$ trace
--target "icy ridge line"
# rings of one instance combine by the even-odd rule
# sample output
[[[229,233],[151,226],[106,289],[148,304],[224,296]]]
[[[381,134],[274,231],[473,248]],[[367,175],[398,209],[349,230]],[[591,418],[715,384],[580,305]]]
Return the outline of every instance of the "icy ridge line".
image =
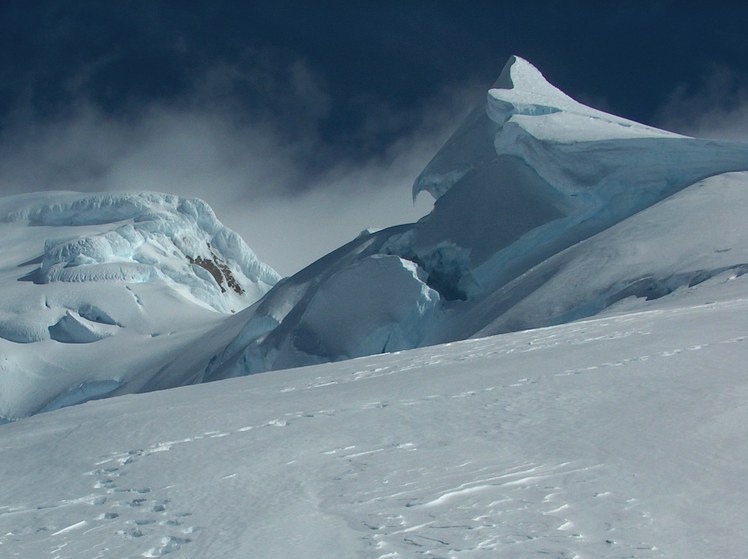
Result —
[[[0,266],[8,287],[0,306],[0,399],[0,415],[13,418],[107,394],[119,395],[431,345],[474,337],[537,328],[608,312],[682,304],[688,297],[718,298],[744,277],[748,231],[741,210],[748,202],[748,173],[727,173],[748,170],[748,145],[681,137],[583,106],[550,85],[532,65],[514,56],[493,88],[429,163],[414,184],[414,193],[424,189],[437,198],[432,212],[417,222],[363,234],[283,281],[257,259],[239,237],[222,226],[205,202],[154,193],[122,194],[47,193],[0,199],[0,231],[18,240]],[[209,311],[237,312],[228,318]],[[109,360],[108,369],[100,369],[101,358]]]
[[[482,103],[474,109],[425,168],[413,185],[413,196],[425,190],[436,198],[434,210],[417,223],[390,228],[358,237],[275,287],[257,306],[247,310],[244,331],[218,356],[205,375],[213,379],[405,349],[462,339],[500,327],[502,331],[546,326],[572,316],[578,317],[585,294],[582,278],[560,289],[549,312],[538,312],[531,302],[553,278],[582,264],[586,255],[564,252],[647,210],[703,181],[737,171],[748,171],[748,145],[684,137],[586,107],[548,83],[536,68],[520,57],[512,57]],[[675,263],[672,270],[656,270],[657,260],[640,259],[634,267],[617,269],[609,286],[595,286],[608,302],[627,292],[625,286],[644,277],[685,277],[694,269],[682,267],[689,243],[676,243],[668,257]],[[733,269],[746,261],[706,255],[697,269]],[[537,322],[516,320],[496,322],[523,304]],[[360,263],[383,257],[375,273],[364,273]],[[364,312],[360,297],[377,299],[376,313]],[[604,267],[603,250],[592,259]],[[383,262],[393,264],[385,272]],[[407,328],[400,328],[407,315]]]
[[[114,229],[81,235],[69,240],[52,239],[45,242],[40,268],[27,278],[39,283],[62,281],[75,282],[118,280],[139,283],[160,280],[169,280],[189,286],[198,298],[217,310],[226,312],[231,305],[223,303],[217,293],[225,294],[229,290],[242,297],[248,288],[253,301],[281,278],[272,268],[261,262],[238,235],[224,226],[205,201],[152,192],[95,194],[53,193],[51,204],[47,196],[25,195],[3,200],[0,210],[5,210],[0,219],[1,223],[26,223],[31,226],[80,227],[113,224]]]

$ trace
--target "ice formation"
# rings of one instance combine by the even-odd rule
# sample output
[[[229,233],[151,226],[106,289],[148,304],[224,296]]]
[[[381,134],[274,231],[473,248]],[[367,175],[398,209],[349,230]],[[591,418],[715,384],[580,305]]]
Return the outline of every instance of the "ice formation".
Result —
[[[551,87],[529,63],[514,58],[487,98],[430,164],[414,186],[438,196],[433,214],[416,224],[365,233],[301,272],[283,280],[243,312],[215,312],[245,304],[276,279],[200,202],[153,194],[102,196],[60,194],[0,199],[0,424],[36,411],[57,411],[0,426],[0,547],[6,557],[329,557],[448,557],[720,558],[745,556],[748,377],[744,374],[748,343],[748,174],[740,171],[746,147],[679,137],[585,108]],[[383,352],[375,356],[62,408],[81,402],[283,367]],[[472,336],[479,338],[407,351],[396,350]]]
[[[220,312],[233,312],[260,298],[279,278],[273,270],[259,261],[238,235],[221,224],[210,207],[201,200],[153,193],[82,195],[71,193],[57,193],[14,197],[5,200],[5,206],[0,206],[1,223],[57,228],[70,227],[80,228],[81,233],[69,238],[56,235],[45,241],[40,266],[24,277],[40,284],[56,282],[122,281],[132,283],[163,281],[181,286],[197,301]],[[84,227],[106,226],[88,231]]]
[[[548,83],[533,65],[513,56],[482,103],[470,114],[414,182],[413,194],[426,190],[436,198],[433,211],[417,223],[366,232],[296,274],[281,281],[200,201],[155,194],[84,195],[65,193],[23,196],[0,200],[0,227],[4,238],[2,280],[9,288],[0,300],[0,417],[12,418],[89,399],[413,348],[473,337],[563,323],[603,313],[644,309],[655,299],[673,300],[716,293],[748,270],[748,230],[741,210],[748,202],[748,145],[684,137],[585,107]]]
[[[426,190],[436,198],[433,212],[417,223],[364,234],[278,286],[258,305],[244,312],[248,319],[241,335],[220,354],[205,376],[209,379],[364,355],[390,349],[374,334],[399,328],[407,315],[407,327],[398,332],[398,349],[462,339],[476,335],[549,325],[596,314],[628,297],[641,301],[727,273],[741,273],[745,268],[748,231],[738,224],[745,175],[725,173],[748,170],[748,145],[684,137],[608,114],[582,105],[547,82],[536,68],[522,58],[512,57],[482,104],[472,112],[414,182],[413,194]],[[414,266],[413,282],[420,282],[420,289],[403,290],[397,274],[370,274],[361,263],[386,254]],[[676,216],[695,212],[699,199],[708,199],[709,218],[685,220]],[[360,298],[380,299],[377,308],[389,309],[375,315],[365,310]],[[648,224],[660,221],[668,225],[650,238]],[[335,345],[317,343],[335,329]],[[327,321],[320,318],[320,300],[331,301],[325,305]],[[423,312],[422,294],[429,292],[428,312]],[[340,276],[357,290],[337,286]],[[705,232],[684,231],[697,225]],[[719,197],[728,189],[734,198]]]
[[[106,395],[142,390],[150,386],[167,387],[188,383],[210,347],[190,348],[190,344],[205,338],[203,330],[225,323],[223,318],[254,303],[280,278],[272,269],[259,261],[239,236],[222,225],[207,204],[200,200],[154,193],[87,194],[56,192],[0,198],[0,223],[3,289],[0,295],[0,358],[4,364],[0,379],[0,417],[12,418]],[[183,354],[191,359],[178,365]]]

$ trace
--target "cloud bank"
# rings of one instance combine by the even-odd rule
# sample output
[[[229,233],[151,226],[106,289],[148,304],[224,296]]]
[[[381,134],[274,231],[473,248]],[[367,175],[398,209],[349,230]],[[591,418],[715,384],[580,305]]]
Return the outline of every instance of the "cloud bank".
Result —
[[[356,236],[362,229],[411,222],[430,211],[430,199],[411,200],[411,183],[485,88],[473,84],[439,89],[424,105],[406,110],[372,104],[368,117],[349,139],[356,149],[347,150],[324,139],[325,125],[335,110],[325,83],[301,59],[281,62],[271,53],[253,53],[244,64],[218,65],[196,77],[188,92],[170,100],[125,107],[118,111],[105,110],[86,93],[85,74],[75,81],[74,101],[54,114],[41,115],[20,105],[7,117],[0,135],[0,188],[3,195],[42,190],[109,191],[152,190],[202,198],[213,206],[221,220],[242,235],[259,257],[287,276]],[[369,149],[367,141],[386,148]]]
[[[729,67],[715,65],[700,80],[696,86],[689,87],[684,84],[678,85],[655,114],[655,124],[663,128],[696,137],[731,140],[748,142],[748,78],[743,74]]]

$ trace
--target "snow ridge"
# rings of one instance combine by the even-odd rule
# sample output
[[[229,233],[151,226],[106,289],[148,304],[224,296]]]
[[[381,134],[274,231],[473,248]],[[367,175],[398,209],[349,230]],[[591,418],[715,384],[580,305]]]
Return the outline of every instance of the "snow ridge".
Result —
[[[366,232],[291,277],[281,280],[255,257],[241,239],[221,225],[205,202],[154,193],[85,195],[72,193],[15,197],[0,201],[0,225],[7,237],[20,239],[33,229],[46,239],[43,247],[17,249],[2,271],[25,296],[8,295],[0,304],[0,352],[7,352],[13,373],[0,378],[7,399],[0,403],[0,417],[16,417],[79,398],[98,397],[109,388],[117,395],[414,348],[473,337],[558,324],[624,308],[629,310],[718,293],[747,270],[748,228],[740,211],[748,202],[748,145],[679,136],[586,107],[548,83],[537,69],[519,57],[512,57],[491,89],[414,182],[413,194],[425,190],[437,198],[432,212],[417,223]],[[7,344],[44,344],[50,359],[42,361]],[[101,372],[97,362],[117,345],[131,354],[114,358],[111,370]],[[41,370],[46,390],[34,392],[32,377]]]
[[[184,199],[171,195],[146,192],[84,195],[72,193],[54,193],[52,203],[47,196],[29,195],[6,199],[0,207],[0,223],[25,224],[35,227],[79,227],[112,224],[111,228],[67,239],[52,238],[46,241],[40,267],[25,278],[37,283],[66,282],[123,281],[133,283],[168,281],[185,286],[196,299],[218,311],[224,312],[244,306],[257,299],[281,278],[257,258],[238,235],[221,224],[210,207],[200,199]]]
[[[4,288],[0,293],[0,418],[11,419],[103,397],[194,383],[216,349],[237,333],[237,327],[223,319],[257,301],[280,278],[271,268],[259,261],[239,236],[222,225],[210,207],[201,200],[149,192],[109,194],[54,192],[0,198],[0,255],[0,279]]]
[[[364,234],[278,286],[257,306],[247,310],[243,334],[219,354],[205,378],[219,378],[463,339],[497,326],[503,331],[554,324],[601,311],[630,294],[641,293],[629,286],[651,275],[658,265],[654,256],[605,276],[612,283],[596,286],[591,299],[602,297],[600,304],[583,306],[585,278],[573,275],[583,251],[564,257],[565,251],[651,208],[674,220],[662,203],[677,193],[698,188],[719,189],[725,173],[748,170],[748,145],[684,137],[586,107],[548,83],[536,68],[520,57],[512,57],[482,104],[474,109],[414,182],[413,195],[426,190],[437,199],[432,213],[417,223]],[[690,243],[672,243],[666,258],[673,266],[668,275],[674,278],[700,277],[698,270],[738,269],[746,260],[737,251],[718,258],[709,251],[698,269],[684,267]],[[393,267],[391,275],[364,273],[360,263],[386,255],[414,267],[416,274],[409,276],[421,286],[404,299],[400,294],[409,292]],[[555,288],[551,313],[541,312],[532,296],[558,274],[571,281],[566,288]],[[418,325],[406,329],[396,346],[369,343],[375,332],[393,332],[404,316],[419,316]],[[376,314],[361,311],[360,297],[376,297],[387,293]],[[332,323],[349,325],[336,331],[334,347],[321,342]],[[521,306],[534,321],[500,320]],[[599,257],[584,268],[591,274],[611,261]],[[418,314],[424,305],[417,293],[429,293],[428,312]],[[726,237],[725,224],[716,224],[717,236]],[[732,213],[729,201],[714,210]],[[618,249],[626,240],[607,238]],[[683,208],[685,214],[699,211],[688,203]],[[319,312],[321,299],[325,301],[325,313]]]

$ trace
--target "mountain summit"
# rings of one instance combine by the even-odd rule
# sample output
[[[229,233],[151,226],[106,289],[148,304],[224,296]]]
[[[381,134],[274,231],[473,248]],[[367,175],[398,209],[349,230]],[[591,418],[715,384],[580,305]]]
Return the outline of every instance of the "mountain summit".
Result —
[[[291,277],[281,280],[255,257],[238,237],[224,228],[203,202],[153,194],[87,196],[68,193],[4,199],[0,205],[0,224],[5,242],[3,312],[0,323],[0,416],[9,419],[102,396],[144,391],[412,348],[480,336],[558,324],[605,313],[657,308],[683,301],[717,301],[748,268],[748,231],[742,211],[748,201],[748,145],[680,136],[586,107],[552,86],[528,61],[512,56],[483,102],[467,117],[414,182],[413,193],[428,191],[436,200],[433,211],[418,222],[363,234]]]
[[[192,383],[195,367],[205,366],[194,344],[203,340],[204,332],[259,299],[280,278],[271,268],[260,262],[239,236],[222,225],[208,205],[201,200],[154,193],[84,194],[68,192],[50,192],[0,198],[1,268],[0,321],[0,418],[10,419],[103,396]],[[178,368],[179,356],[186,356],[186,364]]]
[[[0,412],[7,420],[110,395],[149,392],[74,406],[0,425],[0,548],[6,557],[80,559],[136,557],[407,558],[575,557],[656,559],[737,558],[746,555],[748,426],[748,247],[746,146],[675,136],[582,106],[549,85],[532,65],[513,57],[496,85],[419,177],[414,188],[437,196],[433,213],[418,222],[362,235],[293,276],[280,280],[200,202],[151,193],[114,195],[49,194],[0,200]],[[166,390],[157,389],[316,362],[323,364]]]
[[[276,286],[260,303],[242,313],[248,319],[242,334],[218,357],[206,379],[406,349],[482,335],[556,324],[598,314],[625,299],[628,306],[647,306],[647,301],[675,291],[681,292],[714,276],[742,272],[748,257],[744,252],[748,231],[737,209],[743,204],[746,175],[725,173],[748,170],[748,145],[683,137],[583,106],[550,84],[534,66],[519,57],[512,57],[483,101],[467,117],[415,181],[412,192],[428,191],[436,200],[433,212],[415,224],[395,227],[362,236]]]

